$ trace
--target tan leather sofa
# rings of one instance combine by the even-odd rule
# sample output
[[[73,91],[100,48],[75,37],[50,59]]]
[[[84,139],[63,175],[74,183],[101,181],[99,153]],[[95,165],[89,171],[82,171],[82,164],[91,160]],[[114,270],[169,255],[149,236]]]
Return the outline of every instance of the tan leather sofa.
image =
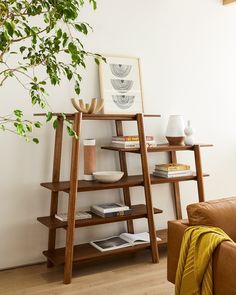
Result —
[[[227,198],[213,201],[205,202],[189,205],[187,208],[188,220],[169,221],[168,226],[168,268],[167,275],[170,282],[174,283],[179,256],[182,238],[185,230],[189,225],[206,225],[218,227],[222,229],[231,237],[234,242],[236,241],[236,197],[232,198]],[[215,251],[213,255],[213,273],[214,295],[236,295],[236,243],[226,241],[220,244]]]

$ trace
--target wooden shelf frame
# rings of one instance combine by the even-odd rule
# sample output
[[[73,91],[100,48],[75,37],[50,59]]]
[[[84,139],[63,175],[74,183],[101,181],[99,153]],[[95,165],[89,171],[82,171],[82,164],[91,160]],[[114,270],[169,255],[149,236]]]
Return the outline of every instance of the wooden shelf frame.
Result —
[[[119,182],[108,184],[100,183],[96,181],[91,182],[82,180],[78,180],[78,173],[80,140],[72,138],[70,181],[61,181],[60,176],[64,115],[57,113],[53,115],[58,117],[59,125],[55,133],[55,141],[52,182],[40,184],[51,191],[50,216],[40,217],[37,220],[49,228],[48,250],[43,252],[47,259],[48,268],[60,264],[64,264],[64,283],[70,283],[72,276],[72,266],[74,262],[81,262],[115,255],[126,254],[145,249],[150,249],[153,263],[157,263],[159,259],[158,247],[167,244],[167,230],[162,230],[156,231],[154,219],[154,214],[162,213],[162,210],[153,208],[151,185],[169,183],[173,185],[173,194],[176,214],[176,218],[182,218],[179,183],[186,181],[197,181],[199,201],[204,201],[204,195],[203,178],[209,175],[202,172],[202,168],[200,150],[201,147],[208,147],[213,145],[200,144],[192,146],[171,146],[163,144],[153,148],[146,148],[146,139],[144,131],[144,117],[151,118],[157,118],[161,116],[157,115],[145,115],[141,114],[129,115],[117,115],[111,114],[105,115],[74,113],[76,114],[65,114],[67,119],[74,120],[73,128],[77,134],[81,134],[81,126],[82,120],[113,120],[115,124],[117,136],[123,136],[123,121],[136,121],[137,125],[140,142],[140,148],[136,149],[128,149],[116,148],[108,146],[102,148],[108,150],[113,150],[118,152],[121,171],[124,171],[124,176]],[[115,251],[101,252],[88,244],[74,246],[74,233],[76,228],[123,221],[127,222],[127,230],[130,234],[134,232],[134,228],[133,219],[146,218],[148,222],[148,226],[150,237],[150,244],[140,245],[120,249]],[[103,218],[93,215],[92,220],[75,220],[77,193],[82,192],[111,189],[116,189],[119,188],[123,190],[124,203],[128,206],[134,209],[131,215],[107,218]],[[177,151],[193,151],[194,153],[196,168],[196,175],[190,176],[171,178],[164,178],[151,175],[148,168],[148,152],[167,152],[171,162],[177,163]],[[69,194],[68,203],[68,222],[61,222],[54,217],[57,212],[59,192],[65,192]],[[127,163],[126,158],[127,152],[135,153],[139,153],[141,157],[142,175],[128,175]],[[143,186],[145,198],[145,205],[132,205],[130,191],[130,187]],[[57,228],[62,228],[66,230],[66,244],[65,248],[55,249]],[[156,236],[161,237],[162,241],[157,243]],[[46,114],[35,114],[38,116],[42,116]]]
[[[159,115],[145,115],[141,114],[129,115],[91,115],[79,113],[67,114],[64,116],[60,114],[52,114],[58,117],[59,123],[55,136],[55,145],[52,184],[41,184],[51,190],[51,208],[49,217],[39,218],[40,222],[49,227],[49,237],[48,250],[44,253],[48,253],[51,255],[46,255],[48,259],[48,268],[56,264],[54,260],[51,256],[58,253],[63,253],[64,269],[64,283],[67,284],[71,282],[72,274],[72,266],[74,261],[80,261],[80,259],[75,259],[77,248],[81,254],[86,247],[91,250],[91,246],[74,246],[74,233],[76,227],[86,226],[111,222],[127,221],[127,231],[132,234],[134,231],[133,219],[140,218],[146,218],[148,222],[149,233],[150,237],[150,245],[147,247],[151,249],[152,261],[156,264],[159,260],[154,219],[154,213],[161,213],[161,209],[157,212],[153,207],[151,192],[151,178],[148,170],[147,157],[147,153],[145,141],[144,126],[143,117],[153,118],[160,117]],[[78,181],[78,175],[80,139],[72,138],[71,166],[70,175],[70,182],[60,182],[61,151],[62,147],[63,123],[65,117],[74,121],[73,128],[77,134],[81,134],[81,126],[82,120],[111,120],[115,121],[116,131],[118,136],[123,135],[123,130],[122,121],[136,121],[140,140],[141,160],[143,173],[141,177],[128,176],[126,158],[126,154],[120,151],[119,156],[121,169],[124,173],[124,177],[120,182],[113,184],[105,184],[94,182]],[[85,221],[81,222],[75,220],[77,193],[83,191],[99,190],[104,189],[123,188],[124,203],[130,207],[131,206],[130,187],[138,185],[137,181],[144,187],[145,201],[145,212],[138,213],[134,214],[130,217],[120,217],[104,220],[93,217],[93,219],[90,223]],[[69,193],[68,204],[68,221],[65,225],[56,223],[54,217],[57,212],[58,206],[58,198],[60,190]],[[56,229],[61,227],[66,229],[66,245],[64,250],[55,249],[56,235]],[[131,249],[121,249],[117,252],[122,253],[137,251],[142,246],[138,246]],[[113,251],[108,254],[101,255],[99,251],[94,251],[90,258],[101,257],[111,255]],[[36,114],[39,116],[46,114]]]

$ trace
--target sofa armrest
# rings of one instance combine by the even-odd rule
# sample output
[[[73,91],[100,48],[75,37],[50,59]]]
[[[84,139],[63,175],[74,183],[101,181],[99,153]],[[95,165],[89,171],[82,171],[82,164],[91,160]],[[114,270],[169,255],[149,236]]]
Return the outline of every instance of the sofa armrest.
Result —
[[[215,295],[236,295],[236,244],[232,242],[227,241],[220,244],[215,251],[213,255],[213,271],[214,291]]]
[[[178,263],[181,245],[184,232],[187,227],[186,221],[178,220],[176,221],[169,221],[168,224],[168,248],[167,269],[167,278],[169,282],[175,283],[176,270],[177,270]]]

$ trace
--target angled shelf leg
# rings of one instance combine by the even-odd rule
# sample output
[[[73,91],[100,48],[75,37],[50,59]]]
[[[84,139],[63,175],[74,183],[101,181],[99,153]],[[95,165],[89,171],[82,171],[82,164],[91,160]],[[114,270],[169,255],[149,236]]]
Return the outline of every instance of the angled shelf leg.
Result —
[[[53,166],[53,173],[52,178],[53,182],[58,182],[60,179],[61,156],[62,145],[63,133],[63,118],[61,117],[57,120],[59,120],[59,125],[57,129],[56,128],[55,137],[54,155]],[[59,192],[56,192],[52,191],[51,194],[50,215],[50,216],[54,216],[57,212],[58,206],[58,198]],[[54,250],[55,248],[56,236],[56,229],[49,229],[48,244],[48,250]],[[49,259],[48,259],[47,262],[47,266],[52,268],[53,264]]]
[[[194,151],[195,161],[197,177],[197,184],[198,188],[199,202],[204,202],[205,200],[204,186],[203,179],[203,175],[201,159],[200,149],[200,145],[194,145]]]
[[[176,218],[178,219],[182,219],[182,211],[181,207],[180,192],[180,187],[179,182],[174,182],[173,185],[174,202],[175,204]],[[177,158],[176,151],[172,151],[168,154],[170,154],[170,159],[171,163],[177,163]]]
[[[64,273],[64,283],[68,285],[71,281],[72,275],[73,257],[74,243],[75,219],[76,206],[77,192],[78,180],[77,180],[79,156],[79,139],[73,138],[72,141],[71,167],[70,176],[70,190],[68,204],[68,222],[66,238],[65,260]],[[76,113],[73,127],[77,135],[81,134],[80,133],[80,129],[82,117],[82,113]]]
[[[154,218],[153,206],[152,202],[151,181],[148,167],[147,152],[146,141],[144,129],[143,116],[142,114],[137,114],[137,119],[138,131],[140,143],[141,156],[142,168],[144,183],[144,188],[146,204],[147,209],[148,223],[150,239],[152,258],[153,263],[155,263],[159,262],[159,256],[156,237],[156,232]]]
[[[121,171],[123,171],[125,176],[127,176],[128,175],[127,168],[126,153],[119,151],[119,158]],[[131,203],[130,190],[129,188],[123,188],[124,204],[130,207],[131,207]],[[116,130],[117,136],[123,136],[123,128],[122,121],[115,121],[116,126]],[[127,229],[129,233],[134,233],[134,227],[133,220],[128,220],[127,223]]]

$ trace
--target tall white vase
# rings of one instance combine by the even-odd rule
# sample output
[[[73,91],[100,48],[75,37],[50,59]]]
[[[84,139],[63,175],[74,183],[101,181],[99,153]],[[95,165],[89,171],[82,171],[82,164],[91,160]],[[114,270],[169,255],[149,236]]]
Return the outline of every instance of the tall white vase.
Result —
[[[170,145],[184,145],[184,136],[185,138],[184,127],[185,129],[183,117],[180,115],[171,115],[169,118],[169,119],[166,132],[166,137]]]
[[[186,136],[184,141],[185,143],[185,145],[190,145],[190,146],[194,145],[194,137],[193,135],[194,131],[192,127],[191,128],[191,124],[190,120],[188,120],[186,128],[184,130]]]

